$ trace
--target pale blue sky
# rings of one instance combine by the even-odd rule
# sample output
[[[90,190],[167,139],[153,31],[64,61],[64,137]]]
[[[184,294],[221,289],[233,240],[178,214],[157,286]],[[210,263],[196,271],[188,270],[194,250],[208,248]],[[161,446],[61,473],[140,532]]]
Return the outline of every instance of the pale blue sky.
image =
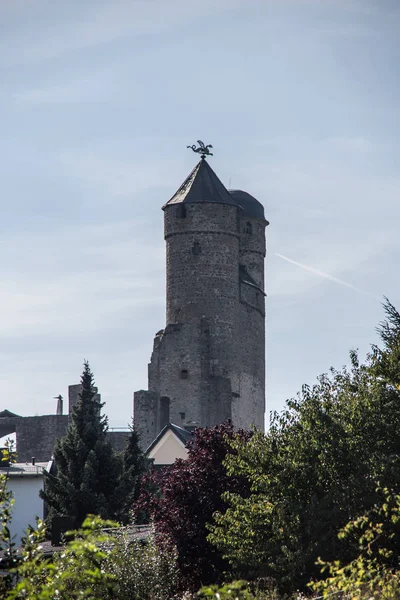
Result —
[[[268,410],[283,408],[284,401],[332,365],[339,367],[348,361],[349,348],[359,348],[363,357],[376,338],[375,327],[383,315],[380,302],[384,294],[399,306],[400,128],[399,114],[400,4],[397,0],[138,0],[103,1],[2,0],[0,4],[0,105],[2,140],[0,152],[1,201],[0,380],[1,406],[23,415],[53,413],[59,392],[66,397],[68,384],[79,382],[83,359],[89,359],[113,426],[125,425],[131,419],[133,391],[147,386],[147,366],[155,332],[165,325],[165,280],[162,206],[176,190],[197,160],[185,147],[199,138],[214,145],[215,155],[209,162],[226,186],[248,190],[265,205],[268,227],[267,285],[268,299]]]

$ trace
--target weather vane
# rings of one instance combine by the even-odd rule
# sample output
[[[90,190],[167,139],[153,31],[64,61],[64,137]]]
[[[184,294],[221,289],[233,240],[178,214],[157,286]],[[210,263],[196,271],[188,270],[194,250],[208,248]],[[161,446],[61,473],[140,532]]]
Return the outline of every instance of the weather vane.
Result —
[[[200,140],[196,140],[199,145],[196,149],[196,145],[194,144],[186,147],[191,149],[196,153],[197,153],[201,154],[201,158],[203,159],[207,156],[213,156],[213,155],[209,150],[209,149],[214,147],[210,144],[206,145]]]

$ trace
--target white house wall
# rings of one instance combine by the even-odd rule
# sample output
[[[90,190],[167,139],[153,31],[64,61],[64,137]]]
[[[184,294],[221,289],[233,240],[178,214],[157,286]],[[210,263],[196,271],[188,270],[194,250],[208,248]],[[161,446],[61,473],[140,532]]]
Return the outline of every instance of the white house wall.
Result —
[[[30,476],[17,477],[15,476],[10,477],[7,483],[7,487],[12,492],[14,500],[10,530],[12,536],[16,535],[15,542],[19,545],[21,538],[25,533],[29,525],[35,526],[36,521],[36,517],[43,518],[43,501],[39,496],[39,492],[43,487],[43,480],[42,476]]]

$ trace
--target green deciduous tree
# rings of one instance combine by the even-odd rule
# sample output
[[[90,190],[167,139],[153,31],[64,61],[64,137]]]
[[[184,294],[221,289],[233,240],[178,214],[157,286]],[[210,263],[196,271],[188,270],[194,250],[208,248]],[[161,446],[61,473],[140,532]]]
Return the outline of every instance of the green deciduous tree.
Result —
[[[36,529],[32,529],[27,535],[22,552],[22,558],[15,569],[17,580],[15,587],[5,596],[5,600],[52,600],[56,598],[60,600],[103,600],[114,598],[114,576],[108,571],[103,568],[108,550],[114,542],[113,538],[103,531],[104,527],[116,526],[116,522],[102,521],[96,517],[90,516],[85,519],[81,528],[74,532],[73,538],[65,547],[62,553],[55,553],[51,559],[43,557],[41,545],[45,535],[44,523],[39,521]]]
[[[45,473],[43,498],[46,502],[49,512],[49,521],[55,514],[73,517],[77,526],[81,525],[87,514],[95,514],[105,518],[112,518],[120,511],[121,503],[119,488],[123,467],[121,457],[116,454],[107,440],[107,418],[101,415],[101,404],[98,399],[91,370],[86,360],[81,378],[82,390],[70,418],[66,435],[57,441],[54,450],[54,457],[56,468],[56,474]]]
[[[346,541],[355,539],[358,547],[357,556],[347,564],[342,564],[338,559],[330,563],[319,562],[325,575],[323,580],[314,582],[309,586],[315,591],[322,594],[324,598],[330,598],[334,594],[341,594],[354,600],[397,600],[400,596],[400,575],[399,558],[400,536],[400,496],[392,493],[384,488],[382,504],[376,505],[365,514],[349,522],[339,533],[339,538]]]
[[[44,523],[39,521],[36,528],[29,531],[24,541],[21,557],[13,571],[15,587],[4,591],[0,598],[10,600],[171,600],[176,583],[177,574],[176,555],[174,549],[160,548],[155,542],[154,536],[150,534],[145,545],[138,539],[132,539],[131,534],[111,521],[103,521],[93,515],[89,515],[78,530],[69,533],[70,539],[61,552],[55,552],[52,557],[44,557],[41,544],[45,537]]]
[[[122,528],[113,535],[116,539],[111,551],[108,555],[103,566],[104,571],[108,572],[114,579],[114,598],[121,600],[170,600],[175,597],[174,593],[177,587],[179,573],[177,563],[177,554],[175,548],[163,544],[159,545],[153,531],[148,534],[145,544],[141,539],[132,539],[126,529]]]
[[[238,576],[254,578],[258,576],[273,577],[282,588],[290,591],[304,587],[308,580],[319,575],[319,569],[315,564],[319,557],[325,561],[339,560],[349,563],[357,553],[357,542],[339,540],[337,533],[347,523],[380,501],[378,486],[396,490],[400,481],[400,316],[391,304],[384,304],[387,318],[381,326],[383,345],[381,349],[374,347],[365,364],[360,364],[356,351],[351,353],[351,367],[321,376],[313,387],[304,386],[297,398],[288,401],[286,409],[280,414],[274,413],[268,434],[256,433],[246,445],[237,440],[231,442],[234,452],[227,454],[226,464],[229,474],[246,478],[251,488],[250,496],[244,496],[237,492],[224,494],[229,509],[217,513],[209,538],[229,561]]]

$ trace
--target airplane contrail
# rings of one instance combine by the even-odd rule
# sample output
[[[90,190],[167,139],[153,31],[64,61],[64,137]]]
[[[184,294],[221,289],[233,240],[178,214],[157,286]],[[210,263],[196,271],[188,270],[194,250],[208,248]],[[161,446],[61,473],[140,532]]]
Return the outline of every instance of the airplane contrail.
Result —
[[[372,293],[368,292],[357,287],[347,282],[311,267],[312,266],[305,265],[287,257],[276,252],[275,255],[288,262],[316,275],[349,288],[362,294],[372,296],[376,298]]]

